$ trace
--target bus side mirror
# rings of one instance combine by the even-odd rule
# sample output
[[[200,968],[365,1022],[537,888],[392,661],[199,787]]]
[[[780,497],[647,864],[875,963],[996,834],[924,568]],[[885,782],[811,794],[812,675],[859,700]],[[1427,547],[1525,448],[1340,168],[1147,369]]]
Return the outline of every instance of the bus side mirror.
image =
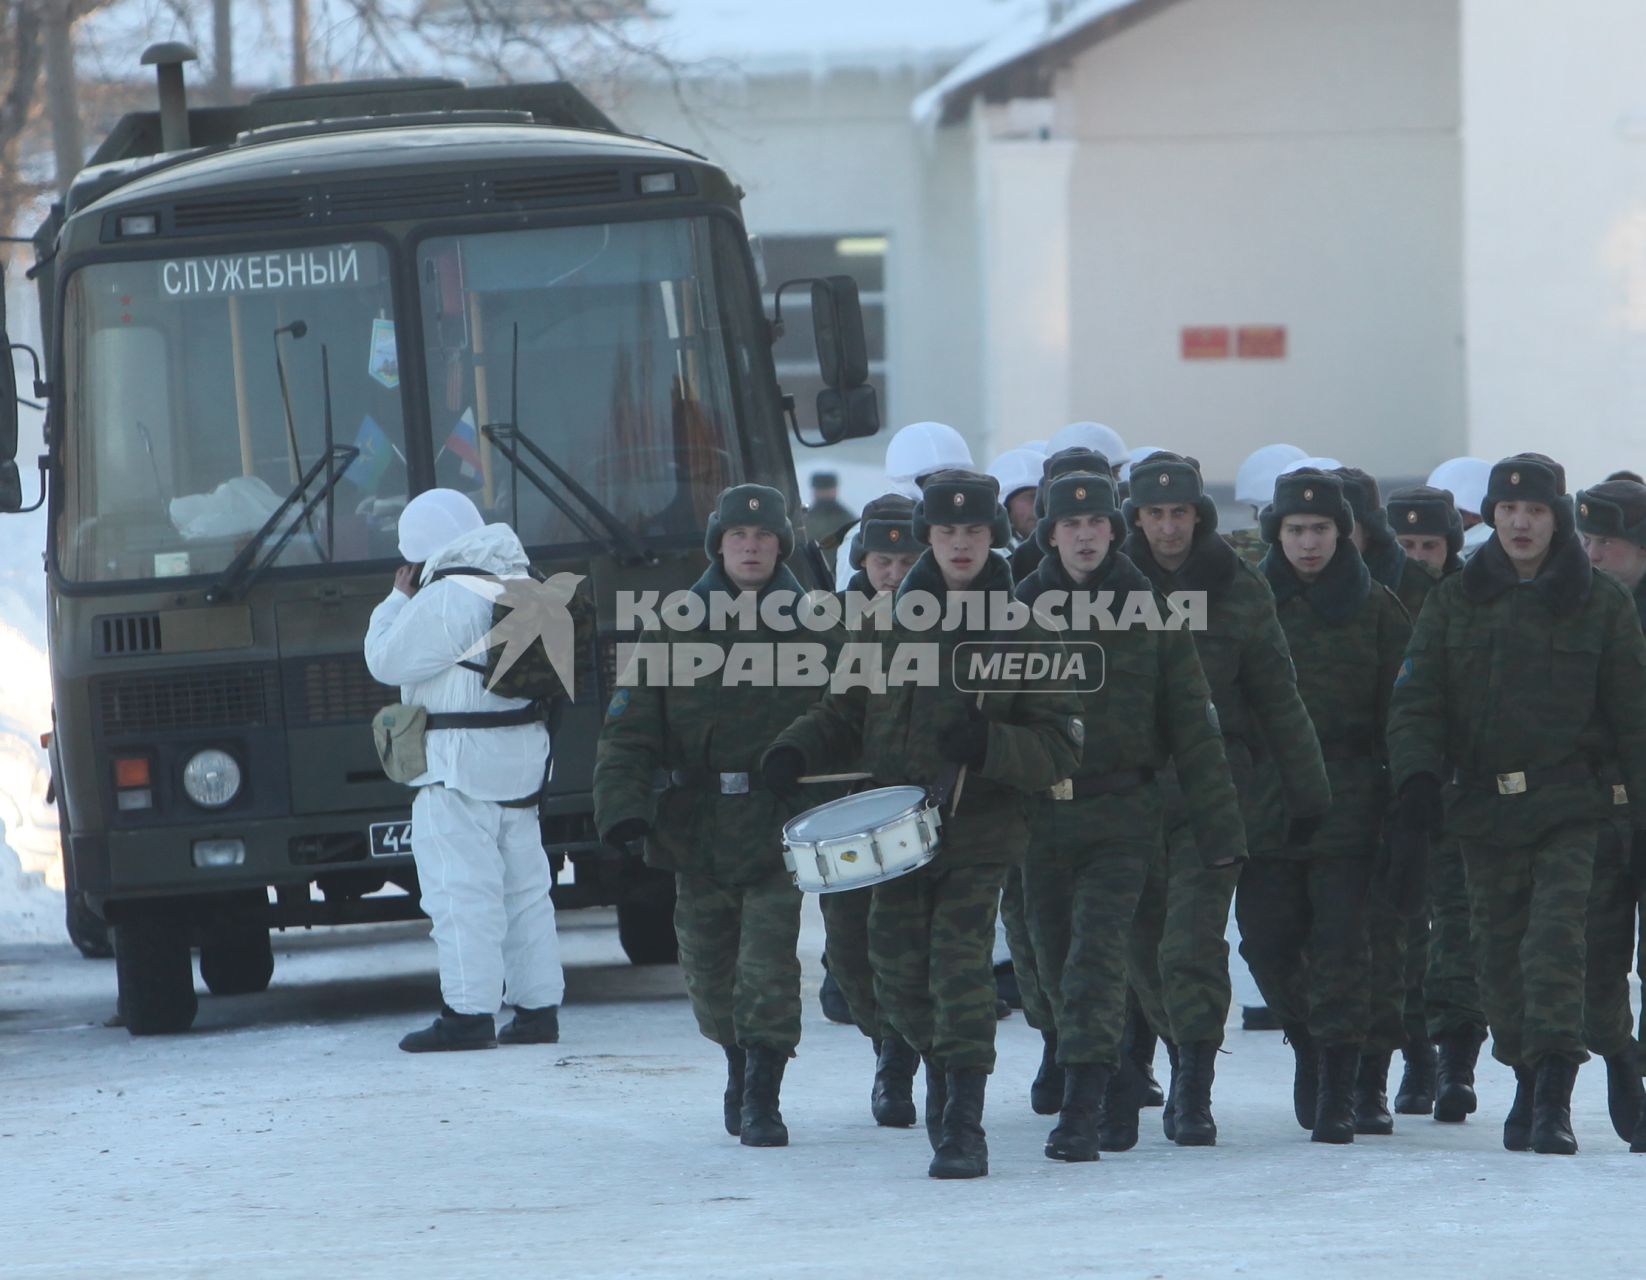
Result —
[[[15,460],[0,461],[0,513],[16,513],[21,511],[23,506],[23,497],[19,472]]]
[[[0,330],[0,347],[4,352],[4,358],[0,360],[0,513],[12,513],[20,511],[23,505],[20,479],[15,460],[18,443],[18,406],[16,382],[10,344],[3,330]]]
[[[813,330],[821,375],[825,385],[817,400],[819,431],[827,445],[846,439],[870,437],[878,433],[880,422],[876,392],[868,383],[869,367],[866,338],[857,283],[851,276],[837,275],[811,281]]]

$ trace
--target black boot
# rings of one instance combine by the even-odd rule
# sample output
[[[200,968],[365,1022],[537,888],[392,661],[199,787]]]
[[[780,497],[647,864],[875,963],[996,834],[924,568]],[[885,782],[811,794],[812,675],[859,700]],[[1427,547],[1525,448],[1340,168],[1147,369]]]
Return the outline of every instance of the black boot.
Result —
[[[1030,1090],[1031,1109],[1038,1115],[1054,1115],[1059,1113],[1065,1090],[1065,1070],[1056,1063],[1057,1037],[1055,1031],[1043,1031],[1043,1053],[1040,1065]]]
[[[1631,1153],[1646,1154],[1646,1105],[1644,1103],[1637,1119],[1634,1133],[1630,1148]]]
[[[1099,1126],[1103,1109],[1104,1095],[1110,1074],[1108,1068],[1095,1064],[1074,1064],[1065,1069],[1065,1086],[1058,1122],[1048,1137],[1044,1150],[1047,1158],[1068,1162],[1090,1162],[1099,1160]]]
[[[1318,1064],[1313,1038],[1304,1026],[1293,1026],[1285,1029],[1285,1036],[1294,1053],[1294,1075],[1293,1094],[1295,1119],[1304,1130],[1312,1131],[1316,1120],[1318,1089]]]
[[[1360,1048],[1352,1043],[1321,1046],[1317,1052],[1318,1084],[1316,1120],[1311,1133],[1311,1141],[1333,1144],[1347,1144],[1355,1141],[1354,1094],[1360,1059]]]
[[[926,1093],[924,1111],[924,1121],[930,1145],[935,1153],[938,1149],[948,1094],[947,1076],[943,1070],[937,1066],[930,1055],[923,1055],[926,1085]]]
[[[788,1145],[789,1136],[779,1108],[781,1085],[788,1058],[787,1052],[761,1047],[749,1047],[746,1051],[746,1062],[740,1140],[743,1145],[755,1147],[780,1147]]]
[[[1632,1053],[1627,1050],[1622,1053],[1608,1056],[1604,1060],[1607,1073],[1607,1094],[1610,1117],[1617,1135],[1626,1141],[1632,1140],[1642,1105],[1646,1103],[1646,1092]]]
[[[988,1075],[983,1069],[970,1068],[948,1072],[946,1079],[947,1096],[938,1144],[928,1170],[929,1176],[941,1179],[966,1179],[988,1176],[988,1156],[985,1132],[981,1123]]]
[[[1393,1118],[1389,1110],[1387,1094],[1387,1081],[1392,1055],[1388,1051],[1376,1053],[1362,1053],[1354,1086],[1353,1121],[1354,1132],[1358,1135],[1388,1136],[1394,1133]]]
[[[1553,1054],[1542,1060],[1536,1068],[1531,1137],[1533,1150],[1539,1154],[1576,1155],[1578,1145],[1572,1130],[1570,1105],[1572,1091],[1578,1071],[1578,1063]]]
[[[546,1006],[535,1009],[516,1007],[514,1018],[498,1032],[497,1039],[500,1044],[554,1044],[559,1042],[558,1006]]]
[[[425,1029],[407,1034],[399,1042],[399,1049],[413,1053],[489,1049],[499,1047],[492,1014],[458,1014],[443,1003],[440,1015]]]
[[[1107,1080],[1098,1132],[1099,1150],[1113,1152],[1127,1151],[1136,1146],[1139,1138],[1139,1117],[1146,1085],[1136,1065],[1122,1050],[1119,1067]]]
[[[1210,1104],[1218,1047],[1214,1042],[1205,1041],[1178,1046],[1174,1055],[1173,1091],[1170,1105],[1175,1109],[1174,1142],[1180,1146],[1216,1146],[1217,1130]]]
[[[1406,1115],[1429,1115],[1434,1109],[1436,1085],[1436,1050],[1434,1042],[1425,1036],[1410,1039],[1403,1050],[1404,1068],[1394,1107],[1396,1113]]]
[[[1441,1034],[1435,1037],[1437,1052],[1435,1100],[1433,1114],[1436,1121],[1446,1123],[1461,1123],[1476,1110],[1475,1069],[1483,1037],[1471,1029]]]
[[[834,1024],[851,1025],[854,1021],[842,990],[833,975],[826,970],[824,978],[819,989],[819,1000],[821,1009],[825,1017]]]
[[[919,1055],[897,1035],[889,1034],[877,1044],[876,1072],[871,1097],[871,1111],[878,1125],[885,1127],[913,1127],[918,1118],[912,1098],[913,1079],[920,1062]]]
[[[1503,1125],[1503,1146],[1510,1151],[1525,1151],[1530,1149],[1534,1109],[1535,1079],[1531,1069],[1526,1067],[1516,1067],[1515,1071],[1516,1079],[1516,1092],[1509,1112]]]
[[[742,1133],[742,1112],[746,1067],[746,1054],[742,1048],[737,1046],[723,1046],[727,1064],[727,1082],[723,1097],[724,1122],[727,1133],[733,1137]]]
[[[1158,1038],[1134,997],[1128,997],[1128,1026],[1126,1036],[1127,1052],[1136,1066],[1141,1080],[1140,1104],[1144,1107],[1159,1107],[1165,1104],[1165,1093],[1155,1075],[1153,1066]]]
[[[1162,1116],[1162,1124],[1164,1135],[1169,1141],[1176,1141],[1176,1131],[1178,1076],[1181,1061],[1179,1047],[1167,1038],[1164,1042],[1167,1051],[1171,1074]],[[1189,1145],[1207,1145],[1197,1143]]]

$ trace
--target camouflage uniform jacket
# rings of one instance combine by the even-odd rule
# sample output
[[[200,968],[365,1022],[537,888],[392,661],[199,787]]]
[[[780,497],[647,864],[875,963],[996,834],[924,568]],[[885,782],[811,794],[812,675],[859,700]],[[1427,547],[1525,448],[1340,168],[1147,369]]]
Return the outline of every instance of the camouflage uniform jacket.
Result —
[[[1495,536],[1436,589],[1418,622],[1394,695],[1388,733],[1395,786],[1422,772],[1448,779],[1453,767],[1476,785],[1448,790],[1447,831],[1466,840],[1519,846],[1540,841],[1562,824],[1613,817],[1610,789],[1578,777],[1538,783],[1535,772],[1585,764],[1600,771],[1615,762],[1631,795],[1646,795],[1646,645],[1631,594],[1611,577],[1593,572],[1578,538],[1560,534],[1538,576],[1524,585]],[[1526,793],[1498,794],[1496,774],[1531,773]]]
[[[811,770],[839,771],[859,760],[881,785],[942,786],[955,772],[938,750],[944,738],[967,714],[966,706],[976,695],[958,693],[950,680],[950,659],[956,643],[987,640],[988,632],[906,629],[900,625],[857,642],[878,650],[883,671],[894,671],[893,652],[899,644],[939,646],[941,682],[933,688],[905,680],[873,693],[860,681],[821,700],[781,732],[772,745],[798,748]],[[1080,759],[1080,699],[1058,683],[1019,681],[1008,687],[993,681],[981,708],[990,725],[984,767],[969,770],[956,816],[944,806],[941,850],[933,867],[1017,863],[1026,848],[1031,818],[1040,793],[1071,773]],[[943,603],[949,594],[929,550],[916,564],[898,591],[898,600],[923,590]],[[992,554],[969,591],[1011,593],[1010,569],[1003,556]],[[1057,638],[1033,625],[1004,637],[1009,642],[1056,644]]]
[[[1255,566],[1261,564],[1268,550],[1268,544],[1262,540],[1260,531],[1257,526],[1233,531],[1223,536],[1224,541],[1246,562]]]
[[[1333,797],[1331,815],[1309,848],[1310,853],[1370,855],[1376,849],[1387,792],[1385,728],[1392,689],[1411,630],[1409,619],[1394,594],[1373,581],[1358,552],[1347,538],[1341,538],[1332,559],[1312,584],[1300,579],[1278,546],[1272,547],[1261,566],[1272,590],[1297,674],[1298,689],[1316,730]]]
[[[1321,816],[1330,808],[1331,792],[1313,725],[1299,693],[1288,642],[1277,615],[1273,593],[1261,571],[1243,560],[1211,530],[1197,530],[1188,558],[1176,571],[1167,571],[1156,562],[1145,536],[1135,528],[1124,545],[1127,554],[1163,596],[1184,591],[1202,591],[1206,596],[1205,628],[1193,636],[1237,780],[1250,769],[1246,766],[1271,754],[1276,761],[1288,813],[1295,817]]]
[[[1185,629],[1156,629],[1138,625],[1065,639],[1098,642],[1104,651],[1101,687],[1080,693],[1086,740],[1075,782],[1142,768],[1158,773],[1173,765],[1200,846],[1219,858],[1244,855],[1240,807],[1223,748],[1218,719],[1192,634]],[[1031,607],[1048,591],[1114,592],[1111,612],[1119,619],[1129,593],[1141,591],[1157,601],[1158,614],[1164,619],[1169,613],[1142,571],[1115,547],[1084,584],[1075,584],[1056,554],[1048,555],[1033,575],[1018,588],[1017,598]]]
[[[759,787],[759,759],[773,736],[821,696],[826,686],[771,687],[763,681],[725,685],[725,667],[686,687],[620,687],[609,705],[597,749],[594,788],[596,826],[603,834],[624,819],[641,818],[653,827],[646,841],[646,862],[662,869],[709,875],[727,884],[754,884],[782,866],[781,825],[815,799],[789,804]],[[772,631],[768,629],[711,631],[707,620],[697,632],[649,632],[641,643],[711,643],[727,651],[734,644],[823,643],[831,666],[841,640],[840,632]],[[717,559],[692,589],[707,600],[714,591],[736,596]],[[719,773],[749,774],[748,794],[720,794]],[[804,590],[787,567],[782,566],[762,593]],[[654,783],[660,769],[671,776],[660,796]]]
[[[1418,561],[1411,559],[1396,539],[1391,535],[1383,540],[1369,543],[1363,557],[1374,581],[1393,591],[1411,619],[1418,617],[1425,599],[1438,583],[1438,579]]]

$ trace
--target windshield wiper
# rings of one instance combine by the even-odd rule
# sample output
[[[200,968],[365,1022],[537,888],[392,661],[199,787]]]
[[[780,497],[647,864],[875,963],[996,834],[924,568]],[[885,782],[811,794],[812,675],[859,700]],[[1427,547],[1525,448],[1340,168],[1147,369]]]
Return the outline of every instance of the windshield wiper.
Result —
[[[622,564],[648,564],[656,562],[657,557],[628,526],[540,447],[521,432],[518,423],[518,367],[519,326],[517,321],[513,327],[511,363],[511,422],[485,425],[480,429],[512,465],[517,475],[524,477],[558,509],[591,541],[602,542]],[[586,520],[570,507],[520,456],[519,448],[524,449],[567,490],[606,531],[606,537],[598,536]],[[517,530],[519,525],[517,506],[512,520]]]
[[[279,557],[301,523],[306,525],[321,502],[328,499],[336,485],[361,453],[356,446],[334,444],[313,464],[281,502],[278,508],[252,537],[205,593],[206,602],[215,604],[236,599]],[[253,567],[259,553],[290,510],[300,500],[304,504],[296,517],[288,522],[267,556]],[[319,489],[305,500],[304,495],[325,472],[324,479]]]

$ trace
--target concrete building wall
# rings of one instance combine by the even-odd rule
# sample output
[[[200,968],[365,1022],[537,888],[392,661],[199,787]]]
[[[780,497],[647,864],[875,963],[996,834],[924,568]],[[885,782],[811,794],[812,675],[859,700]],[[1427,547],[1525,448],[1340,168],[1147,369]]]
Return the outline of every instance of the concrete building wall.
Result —
[[[1646,83],[1639,53],[1646,45],[1646,6],[1635,0],[1590,0],[1560,5],[1551,0],[1463,0],[1464,166],[1470,452],[1493,459],[1524,448],[1550,453],[1565,463],[1573,487],[1597,481],[1613,469],[1646,465]]]
[[[1422,472],[1464,446],[1458,12],[1451,0],[1188,0],[1077,57],[1057,79],[1056,134],[1076,143],[1067,210],[1071,295],[1068,326],[1069,416],[1109,422],[1133,444],[1168,445],[1201,458],[1209,481],[1230,481],[1241,459],[1257,445],[1283,439],[1390,475]],[[1286,358],[1184,360],[1179,337],[1185,326],[1286,326]]]

